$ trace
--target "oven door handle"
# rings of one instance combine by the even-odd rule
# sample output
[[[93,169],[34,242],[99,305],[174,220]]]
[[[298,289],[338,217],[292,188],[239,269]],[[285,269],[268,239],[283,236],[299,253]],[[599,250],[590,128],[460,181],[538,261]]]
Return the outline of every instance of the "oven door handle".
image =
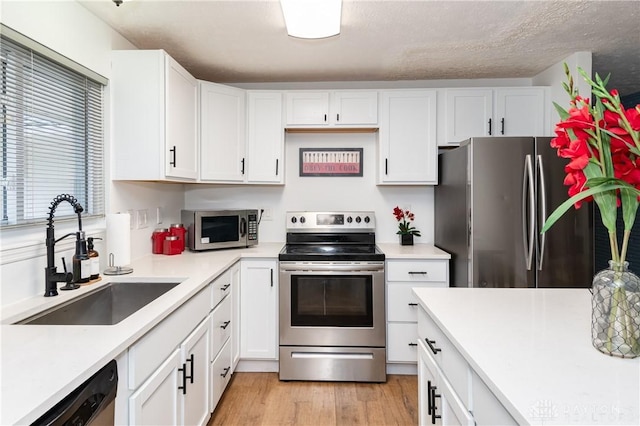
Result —
[[[338,265],[334,264],[320,265],[316,264],[312,265],[306,264],[301,265],[281,265],[280,270],[282,272],[295,271],[318,272],[364,272],[362,271],[371,272],[380,272],[384,271],[384,265]]]

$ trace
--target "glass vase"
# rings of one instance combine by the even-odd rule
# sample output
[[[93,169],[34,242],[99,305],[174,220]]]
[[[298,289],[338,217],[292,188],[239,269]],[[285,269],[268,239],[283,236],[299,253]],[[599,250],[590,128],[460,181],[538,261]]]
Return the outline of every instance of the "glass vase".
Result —
[[[634,358],[640,355],[640,278],[628,270],[628,263],[620,264],[609,260],[609,268],[599,272],[594,276],[592,292],[592,342],[594,347],[604,354],[625,358]]]

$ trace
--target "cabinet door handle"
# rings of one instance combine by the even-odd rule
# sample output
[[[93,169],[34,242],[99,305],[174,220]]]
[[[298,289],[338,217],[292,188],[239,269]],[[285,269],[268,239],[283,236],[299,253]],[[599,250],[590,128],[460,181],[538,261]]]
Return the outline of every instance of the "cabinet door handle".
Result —
[[[336,114],[336,121],[340,122],[339,121],[340,119],[340,115],[338,114]]]
[[[182,386],[178,386],[178,390],[182,390],[183,395],[186,394],[186,382],[187,378],[186,373],[186,365],[187,364],[183,363],[181,368],[178,368],[178,371],[182,373]]]
[[[273,268],[271,268],[270,271],[270,286],[273,287],[274,283],[273,272]]]
[[[176,167],[176,146],[172,146],[174,147],[169,150],[171,154],[172,152],[172,160],[169,164],[174,167]]]
[[[275,175],[278,176],[279,170],[279,159],[276,159]]]
[[[245,173],[245,159],[244,157],[241,161],[241,174],[244,175]]]
[[[388,175],[388,159],[385,159],[385,175]]]
[[[222,329],[226,329],[230,323],[231,321],[229,321],[229,320],[222,323],[224,324],[219,327]]]
[[[411,275],[428,275],[428,272],[424,271],[409,271],[408,274]]]
[[[431,388],[432,390],[431,382],[429,379],[427,382],[427,391],[428,411],[428,415],[431,415],[433,409],[432,405],[431,396]]]
[[[437,388],[436,386],[432,386],[430,390],[431,397],[432,403],[432,407],[431,416],[432,424],[436,424],[436,419],[440,419],[442,415],[437,415],[436,413],[437,407],[435,401],[436,398],[440,398],[441,396],[442,395],[438,394],[435,393]]]
[[[190,383],[193,383],[194,377],[194,354],[191,354],[189,359],[187,359],[187,362],[190,363],[190,375],[186,376],[185,377],[185,382],[187,378],[190,380]]]
[[[226,284],[220,288],[222,290],[220,291],[225,291],[229,288],[231,284],[229,283],[227,284]]]
[[[225,372],[219,375],[224,378],[228,375],[228,374],[230,371],[231,367],[227,367],[223,369],[224,371]]]
[[[324,122],[327,122],[327,114],[324,114]]]
[[[492,135],[492,120],[491,117],[488,121],[488,135]]]
[[[501,120],[501,134],[504,135],[505,127],[504,128],[505,120],[503,117]]]
[[[408,303],[408,306],[414,307],[419,305],[416,303]]]
[[[407,344],[409,345],[407,346],[413,346],[411,347],[416,346],[417,346],[417,343],[413,342],[411,342]]]
[[[441,351],[441,348],[439,348],[435,347],[436,340],[431,340],[425,339],[426,343],[427,344],[434,355]]]

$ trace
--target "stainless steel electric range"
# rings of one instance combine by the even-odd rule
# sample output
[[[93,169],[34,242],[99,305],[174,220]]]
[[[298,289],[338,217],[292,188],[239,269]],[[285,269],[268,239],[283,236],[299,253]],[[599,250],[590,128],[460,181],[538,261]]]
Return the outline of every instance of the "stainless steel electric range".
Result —
[[[369,211],[348,212],[288,212],[286,245],[279,254],[280,274],[279,289],[280,318],[279,376],[281,380],[301,380],[379,382],[386,381],[386,347],[384,264],[384,256],[375,245],[375,215]]]

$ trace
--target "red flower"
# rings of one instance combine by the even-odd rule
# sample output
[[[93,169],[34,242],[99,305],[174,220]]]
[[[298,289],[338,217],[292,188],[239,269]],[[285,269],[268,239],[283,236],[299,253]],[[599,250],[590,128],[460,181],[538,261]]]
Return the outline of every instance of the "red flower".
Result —
[[[625,115],[630,124],[632,129],[636,131],[640,131],[640,105],[638,105],[634,108],[632,108],[625,110]]]

